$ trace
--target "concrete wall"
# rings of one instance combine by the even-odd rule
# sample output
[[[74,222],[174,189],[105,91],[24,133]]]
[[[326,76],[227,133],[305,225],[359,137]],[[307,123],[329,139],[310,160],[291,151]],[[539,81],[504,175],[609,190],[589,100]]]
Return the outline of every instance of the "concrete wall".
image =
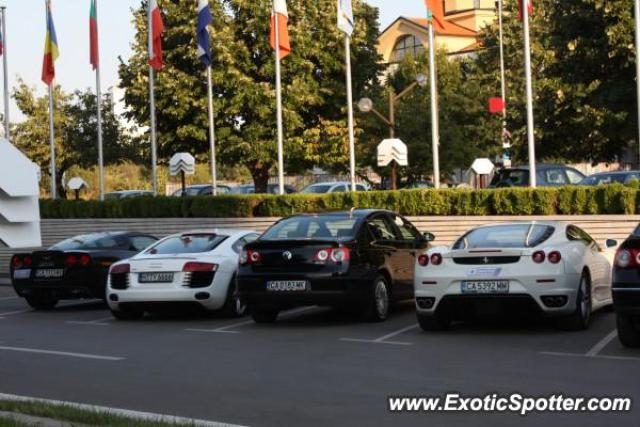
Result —
[[[47,247],[59,241],[76,235],[100,231],[138,231],[151,233],[159,237],[192,229],[213,228],[235,228],[250,229],[262,232],[278,218],[228,219],[101,219],[79,220],[42,220],[43,245]],[[621,241],[625,239],[640,221],[640,215],[611,215],[607,216],[566,216],[544,217],[501,216],[481,217],[413,217],[408,218],[422,231],[430,231],[436,235],[436,245],[449,245],[458,237],[471,228],[482,224],[524,220],[559,220],[573,223],[583,228],[599,242],[604,242],[608,237]],[[10,258],[15,251],[0,247],[0,276],[8,274]]]

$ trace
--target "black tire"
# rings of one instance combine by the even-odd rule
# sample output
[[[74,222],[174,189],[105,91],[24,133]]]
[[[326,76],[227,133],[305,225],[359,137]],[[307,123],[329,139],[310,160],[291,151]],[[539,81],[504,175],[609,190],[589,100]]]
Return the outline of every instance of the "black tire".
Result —
[[[433,316],[424,315],[417,313],[417,320],[419,324],[423,331],[429,332],[436,331],[441,331],[449,329],[451,323],[451,319],[443,316],[434,314]]]
[[[144,317],[144,311],[142,310],[131,309],[121,310],[116,310],[110,309],[112,314],[117,320],[124,321],[128,321],[139,320]]]
[[[592,307],[591,283],[589,274],[585,270],[581,277],[577,293],[576,306],[575,312],[566,317],[559,319],[558,323],[558,327],[563,330],[572,331],[580,331],[588,329],[591,319]]]
[[[237,287],[236,276],[234,275],[230,281],[224,306],[223,307],[220,312],[224,317],[236,318],[245,316],[247,313],[247,306],[240,299],[237,291]]]
[[[55,298],[51,297],[39,296],[28,296],[25,298],[27,302],[33,309],[38,310],[50,310],[54,308],[58,304],[59,300]]]
[[[390,300],[391,302],[389,285],[387,279],[381,275],[376,277],[373,282],[365,308],[364,313],[364,320],[371,322],[384,322],[388,317],[390,309]]]
[[[640,348],[640,325],[634,324],[634,320],[631,316],[625,315],[617,314],[617,323],[618,337],[623,346],[630,348]]]
[[[251,316],[254,322],[261,324],[269,324],[274,323],[277,319],[279,313],[279,309],[275,309],[256,307],[251,307],[249,310]]]

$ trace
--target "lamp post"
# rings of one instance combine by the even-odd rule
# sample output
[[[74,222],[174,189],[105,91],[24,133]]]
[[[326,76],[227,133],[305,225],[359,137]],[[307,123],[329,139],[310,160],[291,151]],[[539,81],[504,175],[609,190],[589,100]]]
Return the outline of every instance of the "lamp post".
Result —
[[[358,107],[361,112],[366,113],[372,112],[384,123],[388,126],[389,136],[390,140],[395,138],[395,128],[396,124],[395,113],[396,104],[404,97],[410,93],[414,89],[418,86],[423,87],[427,85],[428,81],[427,77],[423,74],[419,74],[414,81],[401,92],[397,95],[392,87],[389,93],[389,116],[385,117],[382,113],[375,109],[373,101],[369,98],[362,98],[358,103]],[[397,190],[397,163],[392,161],[391,178],[391,186],[392,190]]]

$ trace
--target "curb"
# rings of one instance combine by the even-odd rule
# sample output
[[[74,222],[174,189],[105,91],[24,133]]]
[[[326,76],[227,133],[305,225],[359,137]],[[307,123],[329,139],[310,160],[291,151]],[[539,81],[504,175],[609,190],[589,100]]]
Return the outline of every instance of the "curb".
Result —
[[[87,411],[101,412],[135,419],[144,421],[157,422],[159,421],[171,424],[181,424],[190,425],[196,427],[243,427],[245,426],[190,418],[159,414],[130,410],[93,405],[38,398],[9,394],[0,393],[0,400],[10,401],[42,403],[57,406],[65,406]]]

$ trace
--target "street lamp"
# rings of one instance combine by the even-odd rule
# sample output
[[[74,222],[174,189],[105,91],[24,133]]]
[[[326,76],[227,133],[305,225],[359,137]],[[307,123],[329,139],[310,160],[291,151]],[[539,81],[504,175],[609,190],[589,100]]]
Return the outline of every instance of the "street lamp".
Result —
[[[396,123],[395,116],[395,109],[397,102],[408,94],[418,86],[423,87],[427,85],[429,79],[423,74],[418,74],[415,80],[401,92],[397,95],[392,87],[389,93],[389,117],[385,116],[376,109],[373,102],[370,98],[363,98],[359,100],[358,105],[359,110],[363,113],[374,113],[381,121],[387,125],[389,132],[389,138],[394,139],[395,137],[395,127]],[[391,180],[391,186],[392,190],[397,190],[397,163],[392,161]]]

